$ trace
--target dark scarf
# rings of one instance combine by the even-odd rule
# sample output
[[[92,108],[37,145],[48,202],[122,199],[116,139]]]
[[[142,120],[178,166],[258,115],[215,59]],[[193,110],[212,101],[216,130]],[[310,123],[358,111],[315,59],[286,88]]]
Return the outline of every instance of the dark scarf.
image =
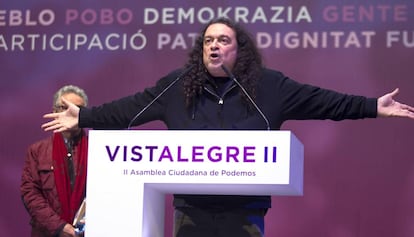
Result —
[[[84,197],[86,188],[87,157],[88,146],[87,139],[83,130],[79,140],[77,143],[77,155],[78,161],[76,166],[75,164],[75,183],[73,189],[71,188],[68,171],[67,158],[68,150],[65,145],[62,135],[59,133],[54,134],[53,139],[53,147],[52,156],[54,164],[54,175],[56,187],[61,206],[61,211],[60,215],[62,219],[71,224],[75,215]]]

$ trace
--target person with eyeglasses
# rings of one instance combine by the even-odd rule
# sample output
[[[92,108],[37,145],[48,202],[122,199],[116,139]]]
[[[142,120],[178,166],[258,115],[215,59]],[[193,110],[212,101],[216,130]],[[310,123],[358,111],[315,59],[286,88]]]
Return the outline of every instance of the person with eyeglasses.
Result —
[[[31,144],[28,148],[22,173],[20,189],[22,201],[27,211],[31,218],[31,237],[67,237],[82,236],[77,230],[77,226],[73,226],[73,220],[81,205],[85,198],[86,193],[87,149],[88,143],[86,134],[84,130],[76,127],[60,133],[55,133],[51,136]],[[88,97],[83,89],[73,85],[66,85],[61,88],[54,94],[53,101],[53,112],[56,113],[67,110],[67,105],[61,100],[63,99],[79,107],[86,107],[88,104]]]
[[[193,130],[211,130],[215,129],[230,130],[279,130],[285,121],[292,120],[328,119],[338,121],[342,120],[384,117],[398,117],[414,119],[414,107],[401,103],[393,98],[399,93],[398,89],[377,98],[368,98],[364,96],[350,95],[297,82],[286,76],[282,72],[267,68],[263,65],[261,56],[250,35],[240,25],[227,18],[218,18],[211,21],[206,25],[195,42],[184,69],[175,70],[158,81],[154,86],[112,102],[90,108],[78,108],[67,101],[68,111],[43,115],[50,120],[42,125],[45,131],[61,132],[74,127],[107,128],[127,128],[140,125],[150,121],[161,120],[170,129]],[[264,218],[271,203],[271,196],[229,195],[209,195],[205,194],[191,195],[176,193],[174,197],[174,237],[264,237]]]

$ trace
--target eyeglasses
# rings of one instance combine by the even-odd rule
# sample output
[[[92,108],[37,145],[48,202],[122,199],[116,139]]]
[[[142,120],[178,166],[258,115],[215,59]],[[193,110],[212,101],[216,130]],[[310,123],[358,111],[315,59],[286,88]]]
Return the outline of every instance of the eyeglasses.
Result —
[[[61,112],[66,110],[69,108],[65,105],[56,105],[53,107],[56,112]],[[80,108],[83,106],[81,105],[75,105]]]

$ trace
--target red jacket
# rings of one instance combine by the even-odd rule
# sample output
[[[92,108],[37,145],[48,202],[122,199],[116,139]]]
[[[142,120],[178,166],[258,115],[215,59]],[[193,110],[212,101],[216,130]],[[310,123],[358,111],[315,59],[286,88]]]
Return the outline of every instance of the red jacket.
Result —
[[[32,237],[46,237],[57,236],[63,228],[66,223],[63,219],[60,218],[61,206],[56,188],[53,170],[52,145],[52,137],[33,143],[28,149],[23,170],[20,189],[23,202],[31,218],[32,229],[31,234]],[[76,147],[75,146],[73,157],[76,165],[78,154]]]

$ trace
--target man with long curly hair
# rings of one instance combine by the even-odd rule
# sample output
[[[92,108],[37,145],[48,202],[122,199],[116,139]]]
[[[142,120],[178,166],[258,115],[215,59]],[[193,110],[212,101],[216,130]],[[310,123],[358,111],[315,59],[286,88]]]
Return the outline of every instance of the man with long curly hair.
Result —
[[[53,119],[42,125],[45,131],[61,132],[74,127],[111,128],[123,128],[140,125],[150,121],[159,120],[163,121],[169,129],[187,130],[191,129],[278,130],[285,120],[326,119],[336,120],[387,117],[402,117],[414,119],[414,108],[393,100],[398,93],[397,89],[378,98],[367,98],[363,96],[348,95],[297,82],[285,76],[281,72],[265,68],[262,64],[261,56],[251,37],[240,25],[225,18],[219,18],[208,23],[195,43],[185,67],[174,71],[159,80],[156,85],[143,91],[100,106],[89,108],[79,108],[67,101],[68,108],[65,112],[48,114],[43,117]],[[264,219],[267,209],[271,207],[271,198],[267,196],[215,195],[188,195],[174,194],[175,215],[174,236],[179,237],[195,236],[200,237],[220,236],[225,237],[264,237]],[[177,78],[182,78],[177,84]]]

